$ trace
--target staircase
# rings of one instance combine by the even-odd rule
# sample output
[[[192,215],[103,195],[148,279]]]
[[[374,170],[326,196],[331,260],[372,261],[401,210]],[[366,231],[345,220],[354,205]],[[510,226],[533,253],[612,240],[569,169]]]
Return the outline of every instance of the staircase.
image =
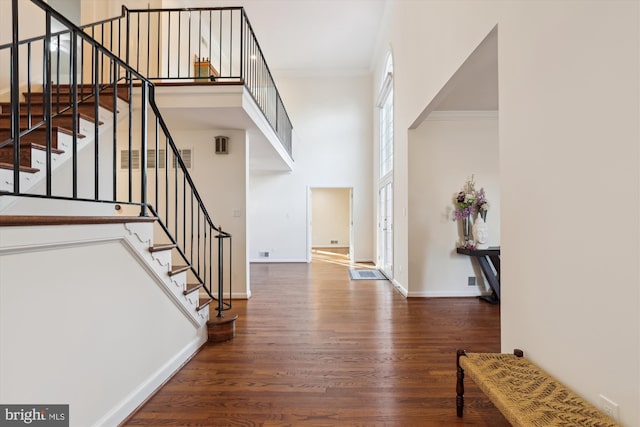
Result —
[[[101,127],[117,112],[116,100],[114,100],[112,87],[108,87],[103,90],[98,104],[91,88],[79,88],[77,96],[78,101],[75,119],[72,104],[73,100],[69,85],[51,85],[53,103],[51,110],[51,159],[54,169],[69,158],[74,134],[82,147],[87,146],[100,131]],[[20,141],[20,153],[19,158],[21,182],[25,184],[19,187],[25,192],[43,178],[36,175],[43,170],[46,163],[46,157],[48,133],[45,118],[45,94],[41,90],[22,93],[23,100],[19,103],[20,132],[24,134]],[[11,102],[0,102],[0,167],[4,172],[0,171],[0,191],[10,192],[13,188],[13,169],[15,144],[11,138],[12,115]],[[118,87],[118,99],[128,103],[129,99],[128,91]]]
[[[51,119],[51,159],[54,168],[70,159],[72,137],[75,135],[83,148],[90,145],[98,134],[98,145],[103,128],[112,125],[110,118],[114,115],[120,115],[119,107],[126,109],[131,98],[127,86],[117,85],[117,99],[114,99],[114,86],[109,86],[100,91],[98,99],[92,93],[92,88],[77,88],[77,111],[75,121],[72,112],[73,99],[69,85],[51,85],[52,98],[56,101],[52,109],[54,115]],[[48,133],[44,117],[45,95],[41,90],[23,94],[24,100],[19,104],[21,130],[24,134],[20,141],[20,172],[23,192],[34,188],[44,180],[43,173]],[[199,323],[206,322],[209,318],[208,308],[214,298],[206,293],[202,284],[189,276],[190,265],[176,264],[172,260],[179,257],[174,252],[179,248],[176,243],[153,244],[148,249],[153,260],[166,268],[167,287],[172,284],[180,289],[181,302],[196,315],[192,315],[193,319]],[[11,139],[11,104],[0,102],[0,140],[6,142],[0,149],[0,167],[6,171],[0,183],[0,190],[9,191],[13,188],[13,166],[15,145]],[[56,223],[50,219],[29,217],[30,225],[38,225],[45,222]],[[76,224],[89,221],[85,218],[67,218],[67,222]],[[153,234],[160,236],[159,241],[165,233],[160,229]],[[102,221],[109,224],[110,218],[103,218]],[[110,122],[106,124],[101,118]],[[19,222],[19,218],[13,220]]]
[[[199,317],[208,316],[208,307],[216,300],[217,317],[222,318],[223,312],[231,308],[231,235],[213,223],[195,186],[156,104],[153,83],[41,0],[12,0],[13,11],[19,10],[18,3],[33,3],[45,13],[44,35],[22,41],[18,40],[16,30],[12,43],[0,46],[0,54],[8,53],[11,60],[11,102],[0,102],[0,196],[13,196],[19,200],[38,199],[91,202],[111,206],[115,216],[139,215],[156,217],[155,237],[149,242],[151,259],[166,268],[166,280],[180,288],[179,294]],[[60,49],[52,50],[51,46],[61,46],[61,39],[68,40],[67,57],[61,57]],[[52,20],[65,27],[63,31],[51,33]],[[16,201],[0,198],[0,211]],[[39,76],[52,84],[44,85],[32,80],[32,76]],[[18,26],[19,19],[16,12],[12,18],[14,27]],[[66,74],[60,72],[61,63],[68,67]],[[26,75],[28,80],[22,83],[16,76]],[[42,64],[35,53],[42,49]]]

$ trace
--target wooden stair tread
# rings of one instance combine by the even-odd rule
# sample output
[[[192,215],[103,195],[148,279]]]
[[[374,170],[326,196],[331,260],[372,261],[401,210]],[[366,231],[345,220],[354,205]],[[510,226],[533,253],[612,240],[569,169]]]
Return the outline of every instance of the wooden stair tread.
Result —
[[[200,311],[208,306],[213,300],[212,298],[206,297],[207,298],[201,297],[199,300],[199,304],[196,310],[199,311]]]
[[[154,252],[164,251],[173,249],[177,247],[177,245],[175,244],[161,244],[159,245],[155,245],[149,248],[149,251],[153,253]]]
[[[40,171],[40,169],[30,167],[26,166],[20,166],[20,170],[21,172],[32,173],[36,173]],[[11,163],[0,162],[0,169],[13,170],[14,168],[13,164]]]
[[[21,137],[20,140],[21,144],[28,142],[44,145],[46,145],[47,135],[46,128],[42,127],[39,127],[32,130],[27,134]],[[72,136],[73,132],[67,129],[58,127],[52,127],[51,142],[51,147],[58,148],[58,133],[64,134]],[[11,131],[6,129],[0,129],[0,143],[7,141],[11,141]],[[85,135],[78,133],[77,138],[81,139],[85,138]]]
[[[40,114],[29,114],[21,111],[20,116],[20,128],[23,130],[38,126],[45,126],[44,119]],[[72,128],[73,115],[66,112],[52,118],[52,125],[61,127]],[[12,119],[10,115],[0,116],[0,129],[11,129]],[[77,126],[80,131],[80,118],[81,118],[90,122],[95,122],[94,117],[80,112],[78,115]],[[31,122],[29,122],[29,118],[31,118]]]
[[[168,272],[169,276],[172,276],[186,271],[191,267],[188,265],[180,265],[178,266],[174,266],[172,270]]]
[[[24,143],[21,139],[20,146],[21,149],[34,149],[42,151],[46,151],[47,147],[43,145],[37,143],[25,141]],[[8,144],[0,148],[0,150],[6,149],[10,149],[12,152],[14,146],[13,142],[9,142]],[[51,151],[54,154],[62,154],[66,151],[53,147],[52,146]]]
[[[44,116],[44,109],[42,101],[38,102],[32,101],[30,105],[25,102],[20,102],[20,114],[26,114],[31,113],[32,116]],[[78,111],[86,116],[91,118],[92,122],[95,115],[95,103],[88,101],[83,101],[78,104]],[[8,102],[0,102],[0,110],[1,108],[0,116],[7,117],[11,115],[11,104]],[[104,102],[103,102],[102,98],[99,103],[100,107],[113,111],[112,101],[111,103]],[[60,110],[71,106],[70,104],[60,103]],[[69,110],[59,114],[70,114],[72,110]],[[56,105],[54,103],[54,110]]]
[[[61,94],[62,93],[69,93],[72,85],[65,83],[59,84],[52,84],[52,92],[54,93],[59,90]],[[78,85],[78,93],[93,93],[93,85],[87,84],[82,85],[80,82]],[[124,94],[128,93],[129,83],[119,83],[115,86],[117,86],[119,97],[121,93]],[[102,86],[99,92],[102,94],[113,94],[113,84],[106,86]],[[138,83],[133,83],[132,87],[139,87],[142,86]]]
[[[0,226],[32,226],[55,225],[95,224],[123,223],[144,222],[153,222],[158,219],[155,217],[126,216],[49,216],[27,215],[0,215]]]
[[[184,295],[186,295],[190,294],[199,289],[203,286],[201,283],[195,283],[193,284],[188,284],[187,283],[186,288],[183,292]]]

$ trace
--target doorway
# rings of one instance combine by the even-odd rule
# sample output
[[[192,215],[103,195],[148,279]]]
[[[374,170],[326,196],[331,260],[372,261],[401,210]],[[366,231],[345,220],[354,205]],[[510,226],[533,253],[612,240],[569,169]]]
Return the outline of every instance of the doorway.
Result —
[[[381,185],[379,189],[378,226],[378,268],[388,277],[393,277],[393,181],[387,181]]]
[[[353,193],[352,188],[329,188],[319,187],[309,189],[309,195],[310,205],[308,226],[309,230],[308,251],[308,259],[312,260],[312,253],[324,253],[342,257],[346,260],[351,260],[353,255],[353,226],[352,207]]]

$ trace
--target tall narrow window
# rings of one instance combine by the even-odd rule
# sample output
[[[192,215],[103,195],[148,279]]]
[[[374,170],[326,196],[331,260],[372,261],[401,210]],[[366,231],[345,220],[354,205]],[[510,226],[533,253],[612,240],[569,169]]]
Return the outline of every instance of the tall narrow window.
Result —
[[[382,82],[382,86],[378,100],[378,106],[380,109],[380,178],[383,178],[393,170],[393,152],[394,148],[393,139],[393,73],[391,55],[389,55],[385,68],[384,78]]]

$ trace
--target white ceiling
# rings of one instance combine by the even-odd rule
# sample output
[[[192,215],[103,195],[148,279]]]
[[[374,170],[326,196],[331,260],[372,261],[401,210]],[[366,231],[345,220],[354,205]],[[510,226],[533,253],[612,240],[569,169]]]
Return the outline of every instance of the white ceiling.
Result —
[[[270,68],[275,78],[292,75],[308,76],[323,75],[350,75],[371,72],[375,51],[384,17],[387,0],[171,0],[170,4],[185,7],[241,6],[245,9]],[[455,74],[429,106],[428,110],[498,110],[497,30],[493,30]]]
[[[383,24],[386,0],[219,0],[224,3],[244,6],[269,65],[276,78],[283,75],[320,75],[324,74],[341,75],[370,72],[380,29]],[[494,30],[469,57],[447,84],[432,106],[434,110],[498,110],[497,30]]]
[[[250,21],[270,68],[275,75],[292,74],[310,75],[315,74],[341,74],[365,73],[370,71],[374,50],[383,16],[386,0],[216,0],[183,0],[184,7],[209,6],[243,6]]]

